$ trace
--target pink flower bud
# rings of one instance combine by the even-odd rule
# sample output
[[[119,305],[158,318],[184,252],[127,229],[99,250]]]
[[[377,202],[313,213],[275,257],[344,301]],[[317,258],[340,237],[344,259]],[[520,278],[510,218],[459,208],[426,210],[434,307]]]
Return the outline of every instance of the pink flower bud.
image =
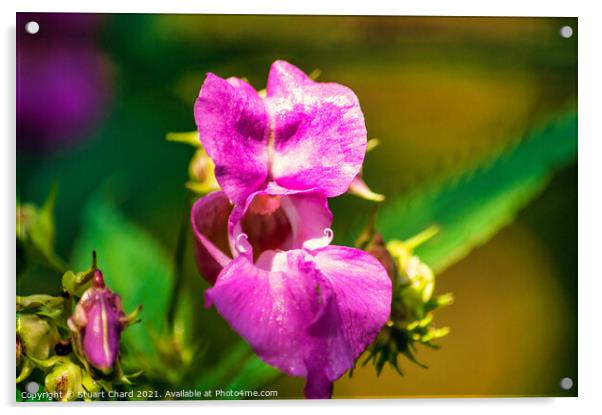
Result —
[[[101,270],[96,270],[93,278],[92,285],[82,296],[76,307],[74,315],[69,320],[69,327],[80,336],[80,345],[88,362],[101,371],[107,372],[112,369],[119,352],[120,336],[125,324],[125,316],[122,309],[120,297],[109,289],[105,284]]]

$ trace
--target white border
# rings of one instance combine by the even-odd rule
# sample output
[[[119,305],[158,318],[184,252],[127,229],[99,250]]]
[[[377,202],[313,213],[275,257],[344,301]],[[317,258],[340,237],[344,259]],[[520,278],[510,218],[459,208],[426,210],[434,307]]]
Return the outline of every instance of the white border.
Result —
[[[602,292],[600,265],[602,228],[601,177],[602,137],[600,76],[602,69],[600,46],[600,15],[590,3],[575,1],[542,1],[508,0],[495,4],[485,1],[374,0],[339,3],[334,1],[310,0],[295,3],[283,0],[223,0],[219,1],[169,0],[113,0],[76,2],[64,0],[24,0],[13,6],[2,1],[0,18],[3,22],[1,90],[5,94],[1,101],[0,124],[4,132],[1,142],[0,161],[2,201],[1,206],[2,233],[0,255],[4,285],[2,344],[1,404],[10,405],[14,400],[14,385],[12,377],[14,326],[12,314],[14,310],[14,221],[15,173],[14,116],[14,41],[15,11],[128,12],[167,13],[285,14],[410,15],[492,16],[579,16],[577,35],[579,40],[579,321],[579,398],[545,399],[476,399],[386,400],[374,401],[360,400],[329,403],[288,401],[262,402],[193,402],[134,404],[60,405],[37,407],[45,413],[103,413],[118,410],[130,413],[162,414],[172,406],[180,413],[214,412],[222,409],[240,413],[301,413],[336,406],[336,411],[381,412],[474,414],[500,414],[544,411],[551,414],[592,413],[601,406],[598,398],[602,384],[600,317],[599,298]],[[8,407],[9,413],[31,413],[33,406]]]
[[[114,0],[75,2],[71,0],[53,0],[50,5],[47,0],[21,0],[16,10],[37,12],[49,10],[56,11],[149,13],[198,13],[221,14],[299,14],[398,15],[483,16],[491,15],[506,16],[553,16],[574,17],[578,8],[575,1],[566,1],[550,0],[545,2],[512,0],[496,3],[491,2],[434,0],[373,0],[367,1],[349,0],[344,2],[315,0],[294,1],[272,0],[255,0],[251,1],[241,0],[215,1],[165,0],[124,1]]]

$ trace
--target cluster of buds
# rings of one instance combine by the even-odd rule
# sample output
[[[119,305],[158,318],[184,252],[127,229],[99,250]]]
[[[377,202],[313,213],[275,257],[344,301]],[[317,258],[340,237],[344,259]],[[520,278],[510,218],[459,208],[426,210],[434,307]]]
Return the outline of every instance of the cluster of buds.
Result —
[[[128,326],[137,321],[140,305],[131,315],[125,315],[122,308],[120,297],[107,287],[102,273],[96,266],[96,257],[93,253],[93,264],[89,270],[77,273],[69,271],[63,275],[63,295],[57,297],[46,295],[35,295],[17,298],[17,364],[19,371],[17,383],[25,381],[36,367],[44,373],[45,390],[55,399],[65,401],[86,398],[89,394],[103,389],[110,390],[114,385],[131,383],[123,372],[119,363],[120,340],[121,332]]]
[[[373,221],[357,242],[358,246],[373,254],[385,267],[393,283],[393,292],[390,318],[368,350],[368,356],[364,363],[373,362],[379,375],[386,363],[402,374],[398,361],[399,354],[406,356],[409,360],[426,368],[415,356],[416,344],[422,344],[432,348],[438,347],[433,341],[447,335],[450,331],[449,327],[437,328],[433,326],[434,311],[453,302],[453,296],[449,294],[433,296],[435,285],[435,276],[431,268],[413,253],[416,248],[437,234],[438,228],[432,227],[405,241],[393,240],[386,243],[380,235],[376,232]]]
[[[44,387],[49,396],[56,400],[63,401],[72,401],[80,399],[89,400],[89,396],[107,387],[109,383],[99,379],[94,379],[91,372],[81,365],[77,359],[70,355],[62,356],[58,354],[52,357],[44,360],[29,358],[35,363],[36,367],[45,372]]]

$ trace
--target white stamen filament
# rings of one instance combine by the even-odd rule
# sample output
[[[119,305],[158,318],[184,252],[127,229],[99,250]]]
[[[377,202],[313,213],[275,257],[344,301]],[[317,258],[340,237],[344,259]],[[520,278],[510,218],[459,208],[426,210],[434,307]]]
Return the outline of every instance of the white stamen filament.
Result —
[[[334,237],[334,233],[332,229],[330,228],[325,228],[323,231],[323,233],[328,242],[325,244],[327,245],[331,243]]]
[[[304,242],[303,244],[303,248],[309,250],[313,250],[325,247],[329,245],[332,241],[334,236],[332,229],[326,227],[323,231],[323,237],[311,239]]]
[[[247,234],[243,233],[241,233],[236,237],[235,246],[236,250],[240,253],[244,254],[250,252],[251,247],[249,241],[248,243],[248,238]]]

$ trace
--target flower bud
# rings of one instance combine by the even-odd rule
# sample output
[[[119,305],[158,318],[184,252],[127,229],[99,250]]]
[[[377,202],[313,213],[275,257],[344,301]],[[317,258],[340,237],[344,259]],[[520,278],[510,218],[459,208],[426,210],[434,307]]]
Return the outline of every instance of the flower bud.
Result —
[[[374,256],[381,264],[386,269],[387,273],[393,281],[396,277],[397,271],[395,262],[389,251],[387,250],[385,242],[381,235],[379,233],[375,233],[372,240],[364,250]]]
[[[402,373],[398,365],[397,355],[401,354],[420,366],[427,367],[415,357],[415,343],[424,344],[430,347],[436,347],[433,341],[447,335],[450,331],[448,327],[438,328],[433,326],[434,311],[453,302],[453,296],[449,294],[432,297],[435,285],[435,276],[430,267],[414,254],[414,249],[437,234],[438,228],[433,226],[405,241],[391,240],[386,245],[386,249],[397,272],[394,277],[393,294],[390,319],[378,335],[377,339],[370,347],[368,361],[373,361],[378,374],[387,363],[398,372]],[[370,239],[363,238],[372,242],[376,239],[372,235]]]
[[[35,366],[32,359],[47,359],[51,353],[55,344],[61,339],[56,326],[52,321],[34,314],[18,313],[16,323],[17,328],[16,333],[16,363],[20,373],[16,379],[17,384],[28,378]]]
[[[23,353],[37,359],[47,359],[53,350],[55,345],[60,338],[56,325],[50,321],[34,314],[19,314],[16,319],[17,337],[17,355],[20,359]]]
[[[50,393],[54,399],[62,401],[72,401],[78,399],[79,396],[84,390],[82,386],[82,371],[80,367],[67,358],[63,358],[60,362],[53,366],[52,370],[45,376],[45,386],[46,392]]]
[[[126,319],[122,309],[120,297],[112,292],[105,284],[101,270],[95,270],[94,276],[91,287],[85,291],[77,305],[74,314],[69,318],[68,325],[78,338],[77,345],[79,352],[83,354],[88,362],[101,371],[107,373],[111,371],[119,352],[121,330],[126,326]]]
[[[412,256],[408,260],[403,271],[409,283],[403,291],[402,295],[405,302],[411,306],[422,307],[431,299],[433,293],[435,280],[432,270],[416,256]]]
[[[190,162],[188,170],[189,176],[189,180],[186,184],[187,188],[195,193],[203,195],[221,189],[215,177],[215,164],[201,145],[199,138],[199,134],[196,130],[192,132],[178,132],[168,133],[166,137],[168,141],[183,143],[191,146],[197,149],[193,157]]]
[[[375,223],[376,215],[376,209],[373,209],[372,213],[370,214],[369,223],[359,236],[355,243],[355,247],[363,250],[369,253],[377,259],[385,269],[389,277],[395,286],[397,278],[397,271],[396,262],[394,258],[391,254],[381,234],[376,231]]]
[[[219,185],[215,176],[215,164],[203,148],[198,148],[189,165],[189,173],[190,181],[185,185],[191,190],[197,193],[202,194],[209,193],[216,190],[219,190]]]
[[[399,273],[398,278],[403,306],[404,312],[404,318],[415,318],[420,319],[424,317],[425,313],[425,306],[429,301],[433,294],[435,283],[435,278],[434,274],[428,265],[422,262],[420,258],[412,253],[413,247],[406,242],[394,240],[388,243],[387,247],[395,261]]]

